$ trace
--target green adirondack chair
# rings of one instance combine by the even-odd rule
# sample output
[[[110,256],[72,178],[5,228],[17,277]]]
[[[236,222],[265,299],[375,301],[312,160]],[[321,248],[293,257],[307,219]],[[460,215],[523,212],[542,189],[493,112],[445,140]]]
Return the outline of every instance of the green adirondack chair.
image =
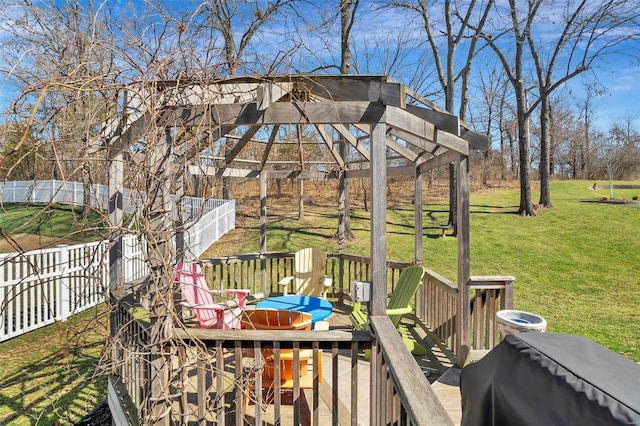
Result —
[[[410,304],[422,282],[425,272],[423,266],[412,266],[410,267],[405,267],[401,272],[397,285],[390,295],[387,306],[386,312],[394,325],[399,331],[403,339],[409,350],[415,355],[422,355],[426,354],[426,350],[423,346],[416,342],[409,331],[401,323],[402,317],[407,314],[412,313],[413,309]],[[353,311],[350,315],[354,330],[368,330],[368,316],[366,312],[362,310],[361,304],[357,301],[354,305]]]

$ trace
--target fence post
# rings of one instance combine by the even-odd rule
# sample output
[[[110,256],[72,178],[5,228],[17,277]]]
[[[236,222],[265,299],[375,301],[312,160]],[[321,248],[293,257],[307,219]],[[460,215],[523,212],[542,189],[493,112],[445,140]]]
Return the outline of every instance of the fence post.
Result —
[[[123,281],[126,282],[130,281],[133,273],[133,265],[135,261],[133,257],[134,247],[134,243],[132,235],[126,235],[122,237],[122,268],[124,272],[124,276]]]
[[[68,274],[69,268],[69,256],[68,245],[57,245],[58,250],[56,256],[56,275],[58,278],[58,289],[59,293],[57,308],[57,320],[66,320],[71,314],[70,303],[71,305],[71,293],[69,285],[69,278]]]

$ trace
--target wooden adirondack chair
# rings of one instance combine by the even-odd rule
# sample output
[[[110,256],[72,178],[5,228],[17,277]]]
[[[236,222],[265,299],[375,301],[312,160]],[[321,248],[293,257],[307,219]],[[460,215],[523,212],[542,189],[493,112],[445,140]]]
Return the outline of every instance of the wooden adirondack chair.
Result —
[[[242,312],[246,304],[246,296],[250,290],[213,290],[209,289],[199,263],[181,262],[176,265],[176,278],[179,283],[184,300],[182,305],[191,310],[201,328],[234,329],[240,329]]]
[[[387,306],[386,313],[399,331],[405,343],[414,355],[422,355],[426,354],[426,350],[423,346],[416,342],[407,329],[401,325],[402,316],[414,312],[410,304],[422,282],[425,272],[423,266],[410,266],[403,269],[400,275],[397,285],[390,295]],[[367,313],[363,311],[359,302],[354,304],[353,310],[350,316],[354,329],[359,330],[368,330],[368,317]]]
[[[294,275],[285,277],[278,283],[284,295],[287,295],[291,284],[293,283],[293,293],[300,295],[321,297],[326,299],[326,294],[328,290],[332,285],[332,278],[325,277],[326,253],[318,248],[305,248],[295,253],[294,262]]]

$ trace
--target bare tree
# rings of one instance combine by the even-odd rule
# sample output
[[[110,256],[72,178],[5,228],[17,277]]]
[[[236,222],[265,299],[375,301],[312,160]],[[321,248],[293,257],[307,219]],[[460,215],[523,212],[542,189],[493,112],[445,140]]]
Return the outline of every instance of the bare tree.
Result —
[[[527,36],[530,32],[543,0],[528,0],[524,13],[520,11],[516,0],[509,0],[508,4],[509,8],[507,12],[508,17],[506,29],[497,35],[484,32],[483,37],[496,54],[515,92],[518,129],[519,153],[520,201],[518,213],[524,216],[534,215],[531,193],[530,171],[531,153],[529,122],[533,109],[529,104],[527,97],[528,88],[526,86],[525,51]],[[510,36],[510,43],[504,44],[498,43],[505,36]],[[509,51],[513,51],[513,58],[508,57]]]
[[[359,0],[340,0],[341,46],[341,53],[340,74],[350,74],[352,58],[350,47],[350,39],[351,33],[355,20],[357,9],[359,4]],[[340,250],[344,252],[345,246],[344,238],[348,239],[352,239],[354,235],[351,229],[350,214],[350,181],[344,177],[344,169],[340,177],[339,186],[340,198],[339,196],[338,217],[339,227],[341,227],[338,232]],[[340,154],[344,159],[348,159],[349,151],[347,142],[341,137],[339,145]]]
[[[584,96],[579,105],[579,119],[581,123],[583,146],[581,153],[581,165],[580,163],[581,178],[591,178],[594,171],[593,166],[595,156],[592,144],[593,135],[594,130],[593,125],[593,119],[598,110],[597,98],[605,93],[604,88],[596,83],[584,83]]]
[[[5,10],[10,14],[4,22],[3,30],[9,41],[3,50],[3,61],[10,64],[8,79],[15,88],[24,94],[14,104],[14,112],[22,115],[24,121],[30,123],[28,131],[37,133],[44,144],[37,145],[40,156],[48,157],[49,167],[52,177],[65,180],[79,177],[86,189],[96,179],[103,182],[106,176],[104,169],[96,166],[90,171],[89,160],[76,154],[85,150],[93,127],[104,118],[106,100],[103,93],[91,89],[103,83],[103,76],[107,74],[113,65],[113,53],[99,40],[106,35],[105,21],[94,11],[93,1],[82,6],[78,0],[69,0],[65,2],[38,3],[26,1]],[[90,193],[87,189],[84,196],[85,216],[90,212]],[[88,89],[83,91],[74,90],[74,86],[83,86]],[[61,143],[54,148],[51,140],[56,140]],[[59,37],[68,33],[72,37]]]
[[[637,126],[637,116],[627,113],[621,118],[612,123],[609,132],[610,145],[618,148],[618,152],[620,159],[615,170],[615,178],[636,178],[640,172],[640,132]],[[605,156],[611,158],[610,152]]]
[[[459,99],[459,117],[465,121],[468,104],[469,79],[474,58],[477,52],[477,44],[494,1],[490,0],[485,2],[473,0],[463,5],[459,4],[455,1],[447,0],[429,3],[424,0],[394,0],[386,2],[388,6],[404,9],[416,13],[420,16],[437,73],[439,84],[444,95],[445,109],[449,112],[454,113],[456,88],[458,81]],[[456,216],[456,199],[455,166],[452,162],[449,166],[450,194],[449,223],[455,236],[457,231]],[[457,53],[460,46],[466,47],[462,61]],[[445,19],[442,29],[434,20],[441,16]],[[444,41],[441,45],[439,34],[444,34]]]
[[[624,44],[638,38],[640,34],[638,2],[625,0],[611,1],[591,1],[584,0],[568,4],[562,9],[561,16],[548,19],[559,30],[553,32],[550,40],[548,30],[544,34],[536,35],[535,26],[530,28],[525,34],[531,56],[534,62],[539,95],[539,99],[532,103],[531,108],[535,108],[539,102],[541,108],[540,115],[541,148],[540,169],[541,192],[540,197],[540,204],[545,207],[552,207],[549,182],[550,178],[550,150],[551,140],[550,124],[551,94],[566,82],[591,68],[596,61],[613,53],[631,52],[637,48]],[[537,13],[546,12],[539,8]],[[555,8],[555,3],[547,6]],[[560,66],[562,71],[557,73]]]
[[[298,0],[255,1],[251,0],[212,0],[204,3],[198,14],[204,19],[197,33],[206,32],[211,36],[219,33],[222,39],[223,69],[219,70],[219,75],[236,75],[239,70],[249,71],[252,69],[246,65],[253,62],[248,60],[245,56],[254,38],[260,29],[279,15],[285,7],[293,5]],[[223,191],[222,198],[227,199],[232,198],[231,178],[224,177],[222,187]]]
[[[511,124],[508,105],[510,101],[508,87],[509,83],[498,67],[488,64],[479,66],[484,71],[478,72],[478,89],[480,93],[480,99],[470,111],[471,122],[476,126],[482,126],[484,133],[498,135],[499,147],[498,155],[493,154],[493,146],[484,154],[485,160],[490,160],[491,165],[497,158],[499,169],[497,179],[502,180],[507,179],[506,167],[509,163],[509,159],[512,154],[508,148],[509,140],[508,136],[509,132],[507,127]]]

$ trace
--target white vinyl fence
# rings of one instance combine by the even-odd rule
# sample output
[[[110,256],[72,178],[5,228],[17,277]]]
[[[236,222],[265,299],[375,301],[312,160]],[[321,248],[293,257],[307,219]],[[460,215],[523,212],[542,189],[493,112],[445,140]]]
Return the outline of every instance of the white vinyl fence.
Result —
[[[76,313],[94,306],[104,300],[104,291],[108,276],[106,260],[107,243],[102,242],[69,246],[61,246],[50,249],[36,250],[23,253],[11,253],[0,255],[0,303],[2,314],[0,318],[0,341],[5,340],[67,318]]]
[[[0,182],[0,203],[25,203],[29,204],[54,203],[77,205],[84,205],[84,185],[79,182],[70,182],[55,180],[37,180],[35,181],[22,181]],[[203,215],[233,201],[229,200],[206,199],[193,197],[182,197],[181,206],[183,214],[183,222],[196,221]],[[107,186],[98,184],[90,185],[90,207],[107,211],[109,199]],[[137,191],[125,189],[123,193],[123,209],[126,214],[134,214],[142,205],[144,201],[144,194]],[[173,208],[174,219],[178,218],[178,210]],[[171,196],[174,207],[176,205],[175,196]]]
[[[54,248],[12,253],[0,254],[0,342],[61,320],[103,302],[105,291],[108,287],[108,241],[104,241],[70,246],[62,245]],[[185,236],[185,258],[189,260],[199,256],[225,233],[235,228],[235,202],[231,200],[207,200],[185,196],[181,206],[186,227]],[[0,194],[4,203],[47,203],[51,201],[67,204],[82,204],[82,183],[51,181],[8,182],[0,186]],[[123,240],[123,255],[124,281],[129,282],[142,278],[148,274],[148,267],[145,261],[146,243],[134,235],[124,235]],[[100,185],[95,187],[92,200],[105,200],[101,194],[105,187]],[[106,209],[106,202],[96,202],[95,208]],[[131,192],[124,194],[132,201]]]

